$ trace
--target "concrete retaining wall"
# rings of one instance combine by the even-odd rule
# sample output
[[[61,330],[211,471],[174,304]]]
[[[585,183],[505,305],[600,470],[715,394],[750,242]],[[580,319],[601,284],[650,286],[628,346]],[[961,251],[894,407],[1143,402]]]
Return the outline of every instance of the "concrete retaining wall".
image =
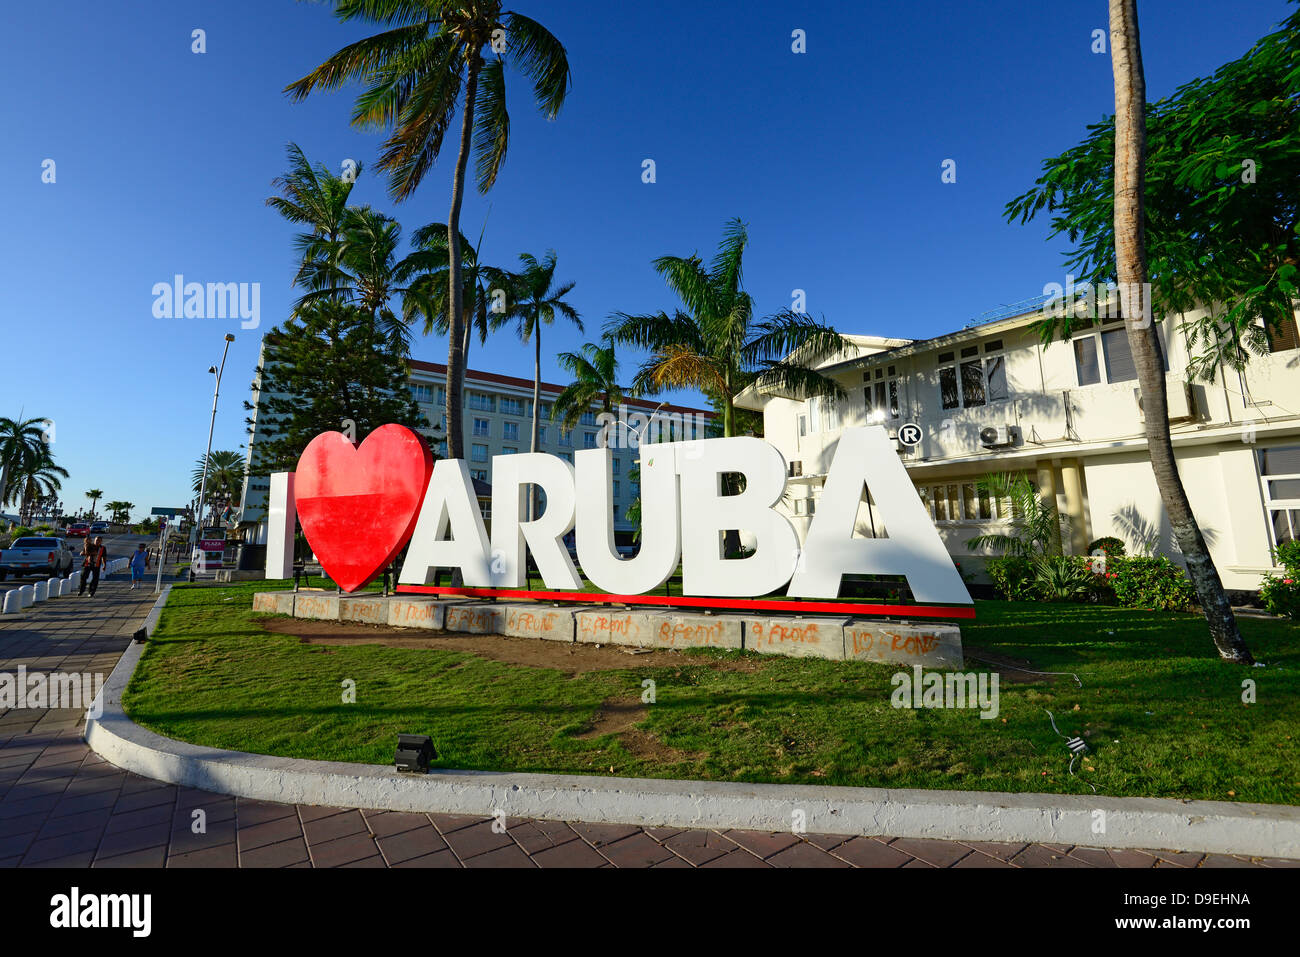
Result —
[[[391,626],[587,643],[675,649],[702,648],[744,649],[767,654],[959,669],[964,666],[959,628],[954,625],[809,616],[705,614],[667,608],[663,610],[625,606],[577,607],[538,602],[505,602],[429,596],[362,594],[352,596],[310,591],[260,592],[253,597],[253,610],[305,618],[359,622]]]

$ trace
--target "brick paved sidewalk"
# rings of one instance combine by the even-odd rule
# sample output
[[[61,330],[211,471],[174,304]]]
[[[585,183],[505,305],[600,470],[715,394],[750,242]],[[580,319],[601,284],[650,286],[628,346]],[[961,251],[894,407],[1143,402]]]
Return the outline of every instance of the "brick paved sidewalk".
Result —
[[[506,819],[503,834],[491,819],[277,804],[241,799],[168,785],[117,769],[89,751],[81,739],[83,715],[77,711],[12,710],[0,715],[0,866],[143,867],[612,867],[1295,867],[1300,862],[1160,851],[1108,850],[1062,845],[989,843],[660,828]],[[108,674],[154,602],[151,588],[131,591],[124,581],[104,581],[96,598],[62,598],[28,610],[23,620],[0,619],[0,671],[54,669]],[[200,818],[206,832],[193,833]]]

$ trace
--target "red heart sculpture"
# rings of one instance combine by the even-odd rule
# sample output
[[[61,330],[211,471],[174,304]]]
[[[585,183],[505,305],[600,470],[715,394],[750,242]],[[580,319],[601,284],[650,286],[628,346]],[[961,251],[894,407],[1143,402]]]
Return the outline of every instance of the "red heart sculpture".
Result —
[[[433,468],[433,457],[423,438],[403,425],[386,424],[371,432],[358,448],[341,432],[325,432],[312,439],[300,457],[295,478],[296,506],[305,536],[326,574],[346,592],[356,591],[377,577],[402,549],[414,530]]]

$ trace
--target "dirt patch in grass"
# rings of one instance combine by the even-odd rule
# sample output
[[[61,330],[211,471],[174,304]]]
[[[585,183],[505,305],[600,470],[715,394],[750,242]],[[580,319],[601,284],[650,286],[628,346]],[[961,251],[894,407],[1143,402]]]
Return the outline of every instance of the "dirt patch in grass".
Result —
[[[652,732],[636,727],[648,717],[648,709],[640,698],[606,699],[593,719],[589,728],[575,737],[582,740],[590,740],[612,734],[616,735],[623,748],[635,757],[642,760],[670,763],[696,760],[699,756],[666,745]]]
[[[254,620],[266,631],[298,637],[301,643],[327,647],[377,643],[386,647],[457,651],[512,665],[555,669],[574,675],[597,671],[689,666],[702,666],[721,671],[755,672],[761,669],[761,663],[750,659],[722,659],[700,655],[689,655],[670,649],[638,649],[616,645],[601,645],[493,635],[473,635],[356,623],[273,616]]]

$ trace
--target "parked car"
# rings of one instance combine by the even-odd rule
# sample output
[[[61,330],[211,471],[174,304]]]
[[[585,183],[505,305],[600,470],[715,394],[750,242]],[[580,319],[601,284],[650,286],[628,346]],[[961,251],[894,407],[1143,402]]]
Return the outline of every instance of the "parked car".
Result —
[[[89,528],[90,534],[96,534],[107,533],[109,529],[109,523],[101,521],[92,523]]]
[[[90,524],[79,522],[68,526],[65,533],[68,537],[86,537],[90,530]]]
[[[76,559],[73,551],[64,538],[48,537],[21,537],[13,542],[9,548],[0,551],[0,581],[12,574],[16,577],[36,577],[65,576],[71,573]]]

